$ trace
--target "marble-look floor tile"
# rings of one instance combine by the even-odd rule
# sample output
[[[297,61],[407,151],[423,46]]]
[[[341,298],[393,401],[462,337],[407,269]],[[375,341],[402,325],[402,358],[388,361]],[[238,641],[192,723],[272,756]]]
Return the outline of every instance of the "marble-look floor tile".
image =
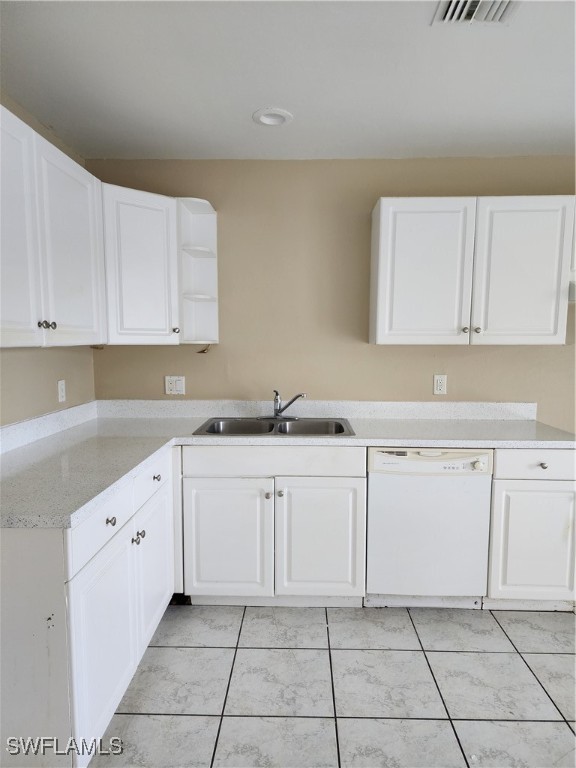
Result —
[[[450,723],[446,721],[433,720],[381,719],[358,719],[338,718],[338,729],[341,763],[342,768],[465,768],[466,764]]]
[[[575,748],[575,737],[565,723],[505,722],[490,722],[456,721],[454,725],[470,766],[481,768],[574,768],[576,755]]]
[[[303,649],[238,649],[226,704],[225,715],[292,716],[310,716],[329,717],[334,715],[330,669],[329,652],[325,650]]]
[[[97,755],[90,763],[90,768],[209,768],[218,731],[220,717],[155,715],[128,715],[116,714],[112,720],[102,739],[104,748],[110,750],[110,738],[120,738],[122,743],[122,753],[117,755]]]
[[[575,656],[569,654],[523,654],[526,661],[536,676],[567,720],[574,720],[576,716],[575,700],[576,696]]]
[[[235,647],[237,642],[244,609],[239,606],[202,606],[177,605],[168,607],[156,632],[150,644],[152,646],[197,647]]]
[[[328,608],[328,620],[330,636],[330,646],[334,649],[375,649],[420,650],[420,645],[406,608]]]
[[[476,651],[513,652],[514,648],[499,625],[489,611],[469,609],[455,609],[411,608],[410,613],[422,644],[425,650],[454,651]]]
[[[325,608],[261,607],[247,607],[239,643],[239,647],[272,648],[328,648]]]
[[[451,718],[521,720],[558,720],[561,716],[517,653],[467,653],[435,652],[428,655],[429,662],[449,712]]]
[[[575,632],[576,618],[574,614],[569,612],[497,611],[493,611],[494,615],[520,653],[575,653]]]
[[[336,768],[338,764],[335,727],[333,718],[261,717],[224,717],[222,723],[214,764],[215,768],[301,768]]]
[[[360,717],[383,718],[389,717],[446,718],[446,712],[422,651],[351,650],[334,650],[332,654],[333,674],[337,717]]]
[[[177,714],[194,714],[217,715],[221,713],[234,655],[234,649],[182,648],[148,648],[117,710],[120,713]]]

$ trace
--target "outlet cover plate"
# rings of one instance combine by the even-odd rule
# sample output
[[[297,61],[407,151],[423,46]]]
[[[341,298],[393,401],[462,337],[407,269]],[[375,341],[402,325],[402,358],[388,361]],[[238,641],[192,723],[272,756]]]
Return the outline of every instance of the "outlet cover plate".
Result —
[[[165,376],[165,394],[172,395],[185,395],[185,376]]]

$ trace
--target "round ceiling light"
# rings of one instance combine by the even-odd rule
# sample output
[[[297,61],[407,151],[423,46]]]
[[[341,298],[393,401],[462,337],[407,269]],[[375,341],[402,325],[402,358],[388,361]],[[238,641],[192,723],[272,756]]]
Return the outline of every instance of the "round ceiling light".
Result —
[[[257,123],[261,125],[274,127],[284,125],[293,120],[293,115],[289,111],[275,107],[269,107],[258,110],[253,114],[252,119]]]

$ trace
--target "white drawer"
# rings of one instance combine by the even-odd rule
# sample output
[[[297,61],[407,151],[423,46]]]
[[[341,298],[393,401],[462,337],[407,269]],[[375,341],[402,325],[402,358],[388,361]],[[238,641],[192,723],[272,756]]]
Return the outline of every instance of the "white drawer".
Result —
[[[71,579],[124,525],[132,516],[134,512],[132,483],[127,482],[106,501],[92,513],[90,517],[73,529],[67,529],[66,535],[67,541],[67,580]]]
[[[172,454],[171,450],[167,450],[157,457],[151,462],[134,478],[134,507],[137,511],[171,476],[171,470]]]
[[[353,447],[332,447],[320,446],[316,447],[284,446],[183,446],[183,475],[190,477],[267,477],[280,475],[297,476],[351,476],[362,477],[366,475],[366,449]]]
[[[495,458],[494,471],[494,478],[517,479],[568,480],[576,479],[576,451],[565,449],[497,449],[494,453]]]

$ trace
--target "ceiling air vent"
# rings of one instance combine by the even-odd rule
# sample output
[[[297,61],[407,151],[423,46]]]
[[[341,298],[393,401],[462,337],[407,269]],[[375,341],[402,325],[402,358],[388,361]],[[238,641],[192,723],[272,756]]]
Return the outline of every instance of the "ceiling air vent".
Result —
[[[515,4],[512,0],[441,0],[438,6],[433,23],[470,23],[474,22],[491,23],[501,23],[508,19]]]

